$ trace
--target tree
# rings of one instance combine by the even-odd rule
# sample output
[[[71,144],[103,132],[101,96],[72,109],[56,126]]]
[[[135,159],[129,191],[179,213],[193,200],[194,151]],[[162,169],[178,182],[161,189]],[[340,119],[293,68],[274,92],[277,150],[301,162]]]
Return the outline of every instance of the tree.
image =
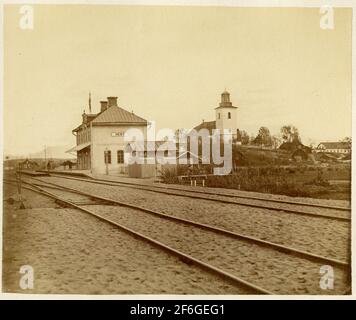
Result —
[[[286,125],[282,127],[280,131],[282,136],[283,142],[300,142],[300,137],[298,129],[295,126],[291,125]]]
[[[345,138],[340,141],[342,142],[346,142],[351,144],[352,142],[352,137],[345,137]]]
[[[272,145],[272,140],[270,132],[268,128],[266,127],[261,127],[259,130],[257,137],[254,139],[253,143],[257,145],[270,146]]]
[[[247,132],[243,130],[241,132],[241,144],[244,145],[248,145],[250,141],[250,138]]]
[[[277,135],[273,135],[271,138],[271,146],[275,149],[277,149],[280,145],[282,141],[280,137]]]

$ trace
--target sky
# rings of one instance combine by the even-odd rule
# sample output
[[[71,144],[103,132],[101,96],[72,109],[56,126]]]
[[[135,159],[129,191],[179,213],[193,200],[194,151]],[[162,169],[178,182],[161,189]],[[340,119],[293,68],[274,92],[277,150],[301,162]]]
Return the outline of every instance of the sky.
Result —
[[[19,5],[4,5],[4,154],[16,155],[37,152],[45,146],[75,145],[75,138],[70,131],[81,123],[81,115],[84,109],[88,112],[88,94],[91,90],[93,112],[99,112],[99,102],[109,96],[118,96],[118,105],[148,120],[155,120],[157,128],[191,128],[204,121],[215,120],[215,109],[220,100],[220,95],[225,89],[230,92],[233,105],[238,107],[238,128],[254,135],[261,126],[267,126],[273,135],[278,133],[281,126],[292,123],[299,129],[304,143],[338,140],[351,135],[351,29],[352,9],[334,8],[334,29],[321,29],[319,8],[261,8],[146,6],[66,5],[34,5],[34,29],[25,31],[19,27]]]

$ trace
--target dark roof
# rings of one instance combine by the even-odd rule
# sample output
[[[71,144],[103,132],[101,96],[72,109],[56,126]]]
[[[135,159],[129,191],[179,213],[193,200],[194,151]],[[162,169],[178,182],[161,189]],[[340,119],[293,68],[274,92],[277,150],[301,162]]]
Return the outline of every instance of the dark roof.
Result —
[[[311,148],[308,147],[302,144],[300,141],[296,140],[297,141],[290,142],[286,142],[282,143],[279,147],[279,149],[293,152],[299,149],[309,153],[310,151],[311,153]]]
[[[114,123],[132,123],[145,125],[147,122],[146,120],[138,116],[131,112],[129,112],[120,107],[116,106],[112,106],[97,115],[97,116],[92,122],[93,124]]]
[[[215,129],[216,129],[216,121],[203,121],[202,123],[195,127],[193,128],[198,131],[200,131],[198,130],[205,128],[203,129],[208,129],[211,136],[212,134],[212,130]]]
[[[327,149],[351,149],[351,144],[348,142],[322,142],[318,145],[317,149],[323,149],[322,146],[324,146],[326,150]]]

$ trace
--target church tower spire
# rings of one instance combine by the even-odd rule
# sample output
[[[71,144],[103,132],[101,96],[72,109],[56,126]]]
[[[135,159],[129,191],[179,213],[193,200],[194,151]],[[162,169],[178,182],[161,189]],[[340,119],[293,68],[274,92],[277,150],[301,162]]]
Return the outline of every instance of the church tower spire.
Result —
[[[220,107],[232,107],[232,103],[230,101],[230,93],[225,90],[221,95],[221,98]]]

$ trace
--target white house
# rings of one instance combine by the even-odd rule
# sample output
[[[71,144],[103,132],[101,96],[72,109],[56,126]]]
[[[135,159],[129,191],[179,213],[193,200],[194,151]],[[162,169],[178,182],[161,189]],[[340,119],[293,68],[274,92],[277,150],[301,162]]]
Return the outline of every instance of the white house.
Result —
[[[106,101],[101,101],[101,111],[97,114],[87,114],[84,112],[82,116],[82,123],[72,131],[76,138],[77,145],[67,152],[77,152],[77,163],[78,169],[84,169],[91,170],[92,173],[106,173],[106,169],[110,173],[127,173],[127,166],[124,162],[125,149],[127,144],[124,140],[125,134],[128,130],[133,128],[141,131],[145,140],[147,136],[147,121],[144,119],[118,106],[117,101],[117,97],[108,97]]]
[[[316,149],[318,151],[316,152],[334,153],[343,154],[347,154],[351,152],[351,143],[347,142],[320,142]]]

